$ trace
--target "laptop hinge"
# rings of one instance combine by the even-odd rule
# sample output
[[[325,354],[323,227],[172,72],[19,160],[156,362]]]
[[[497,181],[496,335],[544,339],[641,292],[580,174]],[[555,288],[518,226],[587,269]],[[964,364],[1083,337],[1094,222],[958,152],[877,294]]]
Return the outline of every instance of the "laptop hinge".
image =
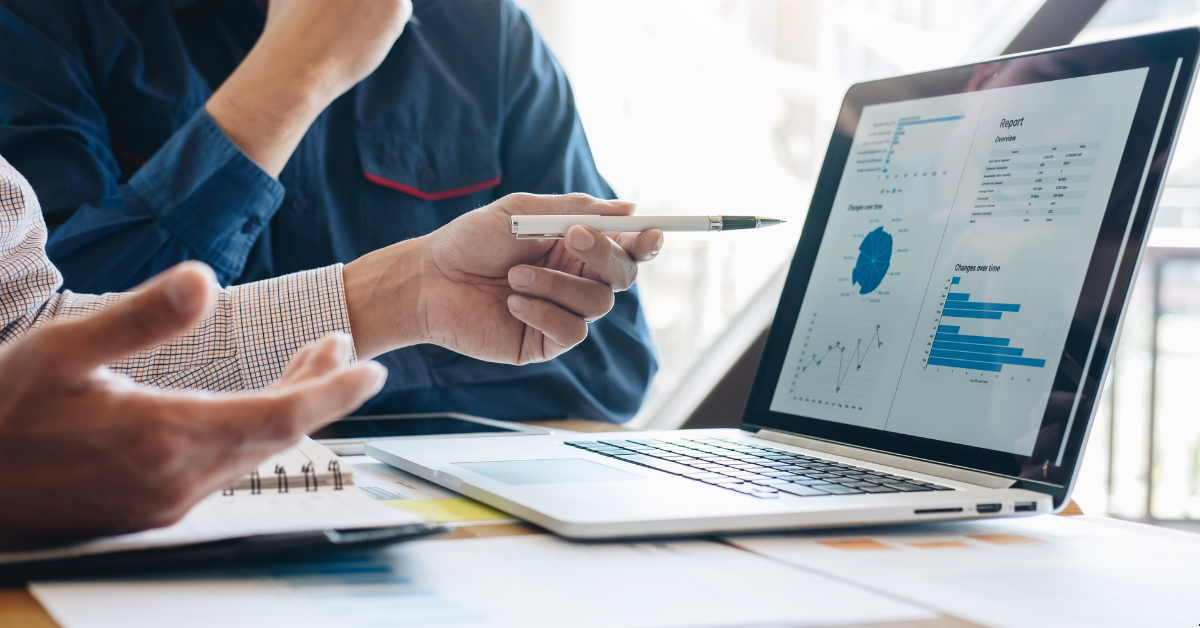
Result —
[[[761,428],[755,435],[766,440],[802,447],[828,453],[907,470],[993,489],[1009,488],[1018,482],[1013,479],[935,463],[824,441]]]

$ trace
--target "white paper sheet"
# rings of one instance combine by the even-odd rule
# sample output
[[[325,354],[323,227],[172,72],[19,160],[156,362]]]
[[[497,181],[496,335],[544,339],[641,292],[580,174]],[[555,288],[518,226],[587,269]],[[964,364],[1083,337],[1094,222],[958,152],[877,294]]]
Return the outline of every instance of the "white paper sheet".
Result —
[[[1081,627],[1186,626],[1200,623],[1200,536],[1100,518],[1041,516],[1035,518],[874,528],[848,533],[844,530],[729,539],[740,547],[802,567],[864,585],[985,626],[1024,628],[1031,626]]]
[[[929,611],[712,542],[617,544],[573,544],[548,535],[503,538],[427,541],[404,544],[374,553],[342,554],[291,564],[191,578],[34,584],[32,592],[64,628],[253,627],[352,627],[463,628],[468,627],[573,628],[765,626],[833,625],[929,619],[937,616]]]
[[[0,553],[0,562],[41,559],[97,554],[121,550],[190,544],[221,539],[264,534],[276,534],[311,530],[367,528],[418,523],[426,520],[414,514],[386,507],[351,486],[339,491],[322,489],[314,492],[303,491],[284,493],[268,491],[258,494],[238,493],[232,496],[215,493],[199,503],[179,522],[170,526],[138,533],[98,539],[62,548],[19,552]]]

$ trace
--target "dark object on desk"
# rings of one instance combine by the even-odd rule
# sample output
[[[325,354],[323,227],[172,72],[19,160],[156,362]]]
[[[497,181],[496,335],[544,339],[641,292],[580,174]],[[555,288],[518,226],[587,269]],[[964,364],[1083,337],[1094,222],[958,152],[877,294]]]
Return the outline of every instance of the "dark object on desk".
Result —
[[[348,417],[326,426],[310,436],[340,455],[361,455],[363,451],[363,442],[368,439],[458,435],[493,433],[497,434],[544,433],[544,429],[521,424],[495,420],[459,413],[424,413],[420,414],[370,415]]]
[[[189,569],[222,565],[231,565],[280,558],[293,558],[349,549],[364,549],[406,540],[421,538],[445,531],[445,527],[435,524],[413,524],[400,526],[347,530],[331,530],[251,536],[151,550],[139,549],[95,555],[12,563],[0,565],[0,586],[18,586],[34,580],[105,576],[164,569]]]

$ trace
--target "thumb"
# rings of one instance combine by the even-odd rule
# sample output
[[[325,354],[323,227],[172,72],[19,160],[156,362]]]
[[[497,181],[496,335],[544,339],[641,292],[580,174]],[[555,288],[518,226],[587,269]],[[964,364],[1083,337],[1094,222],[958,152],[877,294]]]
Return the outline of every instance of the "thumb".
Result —
[[[54,346],[49,349],[58,356],[58,362],[65,375],[81,375],[129,354],[165,341],[180,334],[197,322],[211,307],[216,295],[216,278],[209,267],[199,262],[183,262],[151,279],[109,307],[91,316],[54,325]]]

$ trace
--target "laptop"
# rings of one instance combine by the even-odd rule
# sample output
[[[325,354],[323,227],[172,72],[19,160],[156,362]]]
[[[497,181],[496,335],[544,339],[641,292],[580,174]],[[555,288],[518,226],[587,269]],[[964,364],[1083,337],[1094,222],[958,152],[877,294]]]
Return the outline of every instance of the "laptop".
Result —
[[[366,454],[568,537],[584,539],[678,535],[1034,515],[1062,509],[1071,493],[1108,365],[1194,78],[1200,29],[1183,30],[1014,56],[970,65],[853,85],[846,93],[739,428],[590,434],[560,434],[368,442]]]

